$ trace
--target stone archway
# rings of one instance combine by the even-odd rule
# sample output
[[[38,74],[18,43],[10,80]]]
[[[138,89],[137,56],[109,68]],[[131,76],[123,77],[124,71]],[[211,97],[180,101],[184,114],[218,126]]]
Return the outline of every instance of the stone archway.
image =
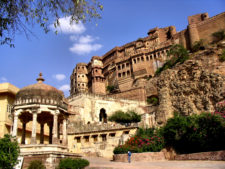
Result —
[[[106,111],[103,107],[101,110],[100,108],[99,120],[100,122],[107,123],[107,116]]]

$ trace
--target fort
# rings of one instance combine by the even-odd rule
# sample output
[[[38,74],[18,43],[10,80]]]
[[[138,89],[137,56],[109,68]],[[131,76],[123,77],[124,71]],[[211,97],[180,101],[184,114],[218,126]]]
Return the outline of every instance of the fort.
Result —
[[[105,95],[112,95],[121,98],[130,98],[137,100],[145,101],[146,97],[143,91],[140,95],[141,90],[144,86],[143,82],[139,79],[153,77],[157,69],[163,65],[168,58],[167,53],[171,46],[175,44],[180,44],[189,50],[190,50],[196,41],[203,39],[209,43],[213,41],[211,34],[219,30],[224,29],[225,25],[224,19],[225,17],[225,13],[222,13],[210,18],[207,12],[188,17],[188,24],[187,28],[177,33],[175,26],[171,26],[163,28],[153,28],[148,31],[148,36],[143,38],[139,38],[135,41],[126,44],[120,47],[115,47],[102,56],[93,56],[89,63],[78,63],[71,74],[71,87],[70,94],[72,98],[76,93],[84,92]],[[106,91],[107,86],[115,88],[112,94]]]
[[[24,156],[24,168],[26,168],[31,160],[37,159],[41,159],[48,168],[55,168],[61,157],[99,156],[112,158],[114,146],[122,145],[131,136],[135,134],[136,130],[140,127],[154,127],[162,125],[169,118],[173,116],[173,111],[182,112],[185,116],[194,113],[198,114],[202,112],[213,112],[216,104],[225,99],[225,62],[219,62],[218,56],[222,53],[222,49],[225,45],[221,46],[212,46],[205,50],[195,54],[195,56],[181,65],[177,65],[173,70],[168,70],[162,73],[159,77],[155,77],[156,70],[162,66],[170,58],[167,54],[171,47],[176,44],[180,44],[190,51],[195,44],[202,39],[206,41],[210,44],[213,40],[212,34],[225,29],[225,12],[224,12],[210,18],[208,13],[199,14],[188,17],[188,28],[176,33],[175,25],[163,28],[153,28],[148,31],[148,36],[136,40],[119,47],[115,47],[102,56],[93,56],[89,63],[78,63],[73,70],[70,79],[70,96],[66,99],[62,92],[51,86],[44,84],[44,79],[41,73],[37,79],[37,83],[20,89],[8,83],[0,84],[0,110],[2,114],[0,121],[0,137],[7,133],[17,137],[21,150],[21,155]],[[127,111],[134,111],[141,116],[141,122],[129,124],[121,124],[108,121],[108,117],[118,110]],[[159,101],[159,105],[148,104],[146,99],[154,96],[158,97]]]

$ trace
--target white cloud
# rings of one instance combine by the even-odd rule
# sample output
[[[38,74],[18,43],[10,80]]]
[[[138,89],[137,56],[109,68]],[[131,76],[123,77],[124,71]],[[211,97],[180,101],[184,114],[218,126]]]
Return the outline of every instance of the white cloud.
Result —
[[[61,81],[65,79],[67,77],[63,74],[55,74],[57,75],[53,75],[53,79],[54,78],[59,81]]]
[[[92,36],[88,35],[84,36],[81,36],[79,39],[79,43],[90,43],[94,41],[95,40]]]
[[[60,26],[59,26],[56,28],[55,28],[53,23],[50,27],[50,28],[55,31],[57,30],[59,32],[66,34],[79,34],[83,33],[86,29],[82,22],[76,23],[77,22],[72,22],[71,24],[70,19],[72,17],[64,17],[59,19]]]
[[[78,40],[78,36],[74,35],[71,35],[70,38],[71,41],[77,41]]]
[[[0,77],[0,81],[3,82],[7,82],[8,81],[7,78],[3,77]]]
[[[70,51],[79,55],[82,55],[87,54],[91,52],[96,51],[102,48],[102,45],[100,44],[90,44],[86,43],[88,44],[84,43],[85,44],[79,43],[75,43],[70,49]]]
[[[70,86],[67,84],[65,84],[61,86],[60,85],[59,90],[61,90],[65,92],[69,91],[70,90]]]
[[[96,38],[89,35],[85,35],[87,36],[82,36],[77,39],[76,38],[77,43],[74,43],[72,47],[69,48],[70,51],[79,55],[89,54],[91,52],[99,50],[99,49],[103,47],[102,46],[101,44],[93,43],[94,41],[98,39],[98,37],[96,37]],[[72,39],[74,38],[69,38]]]

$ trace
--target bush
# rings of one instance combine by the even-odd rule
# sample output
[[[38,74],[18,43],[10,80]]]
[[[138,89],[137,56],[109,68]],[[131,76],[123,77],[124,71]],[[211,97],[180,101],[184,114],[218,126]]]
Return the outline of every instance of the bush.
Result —
[[[214,42],[218,42],[224,39],[225,39],[225,31],[223,30],[219,30],[221,31],[216,32],[215,31],[212,35],[214,39]]]
[[[81,159],[77,158],[77,159],[66,158],[61,160],[60,161],[58,168],[59,169],[81,169],[89,165],[89,161],[85,159]]]
[[[131,123],[135,122],[136,123],[141,121],[141,116],[137,114],[137,113],[133,111],[129,111],[125,113],[123,111],[119,110],[120,111],[117,111],[112,115],[109,117],[109,121],[114,121],[118,123]]]
[[[193,47],[192,48],[192,52],[196,52],[200,50],[204,50],[206,45],[207,44],[205,44],[203,39],[202,39],[198,41],[195,41]]]
[[[45,166],[41,163],[43,162],[39,160],[35,160],[33,161],[32,161],[29,165],[28,169],[45,169]]]
[[[219,58],[220,61],[223,62],[225,61],[225,48],[222,52],[222,53]]]
[[[150,104],[154,105],[155,106],[159,104],[159,100],[158,97],[154,96],[154,97],[147,98],[147,103]]]
[[[20,151],[19,146],[16,140],[16,139],[9,135],[4,135],[4,137],[0,139],[0,168],[3,169],[13,169],[13,165],[14,166],[17,164],[18,160],[19,153]]]
[[[171,59],[164,63],[164,65],[156,70],[155,75],[158,75],[163,71],[167,69],[170,69],[174,67],[177,63],[181,63],[181,64],[185,62],[185,61],[189,59],[189,55],[187,50],[181,45],[175,44],[177,45],[173,45],[170,50],[167,54],[168,56],[172,55],[173,57]]]
[[[108,93],[113,93],[115,90],[115,86],[107,86],[106,89],[106,91],[110,92]]]
[[[220,116],[212,114],[207,113],[203,113],[199,115],[186,116],[188,117],[177,114],[172,118],[168,120],[166,124],[163,128],[163,134],[165,141],[166,147],[173,147],[177,153],[191,153],[209,151],[224,150],[225,148],[225,120]]]
[[[140,128],[141,129],[138,129],[136,136],[132,137],[123,145],[118,146],[113,150],[114,154],[125,154],[129,151],[133,152],[132,153],[151,152],[157,152],[161,151],[164,147],[164,140],[161,134],[160,130],[157,130],[153,128],[148,129],[144,129]]]

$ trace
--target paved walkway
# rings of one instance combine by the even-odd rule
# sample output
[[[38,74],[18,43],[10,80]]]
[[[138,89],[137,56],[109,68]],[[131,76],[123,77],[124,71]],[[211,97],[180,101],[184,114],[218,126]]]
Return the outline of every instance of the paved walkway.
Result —
[[[225,169],[225,162],[223,161],[162,161],[142,162],[133,162],[129,163],[121,162],[114,162],[104,158],[87,157],[86,159],[89,160],[90,164],[88,168],[87,166],[87,169]]]

